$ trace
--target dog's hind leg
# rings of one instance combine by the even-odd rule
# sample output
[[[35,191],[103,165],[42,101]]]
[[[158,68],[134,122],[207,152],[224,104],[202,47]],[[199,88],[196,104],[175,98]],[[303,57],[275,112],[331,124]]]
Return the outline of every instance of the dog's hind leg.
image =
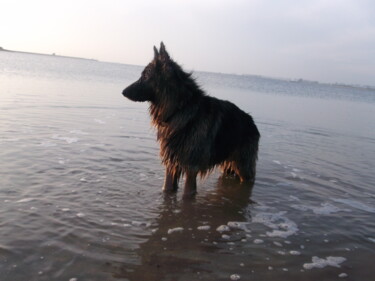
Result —
[[[242,150],[238,153],[234,164],[235,168],[234,170],[239,177],[242,183],[243,182],[254,183],[255,179],[256,171],[256,165],[258,150],[258,140],[251,142],[246,148]]]
[[[196,171],[186,171],[185,174],[186,174],[186,178],[184,190],[184,198],[191,198],[195,196],[196,192],[197,185],[196,183],[196,179],[198,172]]]
[[[178,183],[181,175],[181,169],[178,167],[168,167],[167,165],[166,169],[164,183],[163,187],[163,191],[168,192],[173,192],[177,191],[178,187]]]
[[[225,161],[225,162],[221,164],[221,169],[224,176],[230,176],[228,177],[236,176],[236,172],[234,168],[235,165],[236,164],[231,161]]]

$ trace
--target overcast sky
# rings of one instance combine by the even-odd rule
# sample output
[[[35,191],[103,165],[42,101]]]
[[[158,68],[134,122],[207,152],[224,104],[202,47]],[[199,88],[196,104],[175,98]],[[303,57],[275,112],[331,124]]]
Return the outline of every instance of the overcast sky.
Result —
[[[375,85],[375,1],[355,0],[228,0],[163,0],[159,1],[133,0],[66,0],[62,1],[40,0],[0,0],[0,46],[7,49],[86,57],[105,61],[144,65],[152,58],[153,52],[152,47],[163,40],[172,57],[188,70],[198,70],[229,73],[262,75],[272,77],[315,80],[325,82],[337,82],[351,84]]]

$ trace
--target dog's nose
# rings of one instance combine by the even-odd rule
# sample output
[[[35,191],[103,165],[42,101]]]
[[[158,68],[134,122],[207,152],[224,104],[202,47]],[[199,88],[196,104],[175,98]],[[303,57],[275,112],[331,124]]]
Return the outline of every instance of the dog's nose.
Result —
[[[126,96],[126,88],[122,91],[122,94],[125,98]]]

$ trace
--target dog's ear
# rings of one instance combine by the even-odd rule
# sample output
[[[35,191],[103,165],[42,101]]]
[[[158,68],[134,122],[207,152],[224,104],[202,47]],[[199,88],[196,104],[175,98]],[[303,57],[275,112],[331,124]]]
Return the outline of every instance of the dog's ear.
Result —
[[[165,61],[169,60],[170,57],[165,48],[165,46],[163,42],[161,42],[160,45],[160,49],[159,51],[161,60],[165,60]]]
[[[155,46],[153,47],[154,51],[154,59],[157,60],[159,56],[159,53],[156,47]]]

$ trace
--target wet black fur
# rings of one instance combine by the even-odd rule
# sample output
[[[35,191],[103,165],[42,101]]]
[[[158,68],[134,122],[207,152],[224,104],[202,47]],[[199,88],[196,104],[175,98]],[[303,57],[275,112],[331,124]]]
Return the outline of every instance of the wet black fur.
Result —
[[[260,134],[250,115],[244,112],[231,102],[222,100],[206,95],[200,88],[189,73],[184,72],[180,66],[170,58],[162,42],[159,52],[154,46],[154,59],[145,67],[139,80],[130,85],[123,91],[123,95],[133,101],[150,101],[150,113],[153,125],[157,128],[157,137],[161,147],[161,159],[166,168],[166,183],[170,179],[169,185],[175,190],[180,176],[185,173],[205,175],[215,167],[219,165],[226,174],[235,174],[240,177],[241,181],[255,181],[255,171]],[[164,188],[169,190],[168,182]]]

